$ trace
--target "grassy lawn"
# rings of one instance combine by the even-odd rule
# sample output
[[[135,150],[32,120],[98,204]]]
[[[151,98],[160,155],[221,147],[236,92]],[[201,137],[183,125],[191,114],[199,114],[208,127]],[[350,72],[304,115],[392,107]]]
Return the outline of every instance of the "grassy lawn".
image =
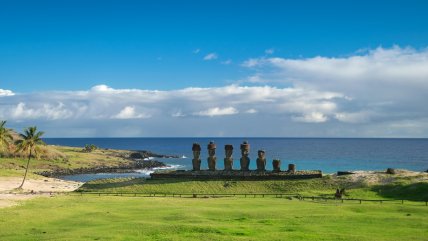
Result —
[[[424,201],[428,200],[428,182],[419,182],[417,176],[412,178],[396,178],[396,180],[388,184],[376,185],[378,184],[369,185],[359,182],[352,181],[347,177],[342,177],[334,178],[327,176],[323,178],[303,180],[283,180],[261,181],[202,181],[180,180],[151,180],[126,178],[114,179],[107,179],[92,181],[83,185],[79,190],[85,192],[102,192],[125,193],[145,193],[168,194],[253,194],[275,194],[279,193],[286,194],[297,194],[313,196],[322,196],[333,197],[337,188],[346,188],[346,198],[375,199],[400,199],[418,201]]]
[[[164,198],[65,196],[49,198],[41,198],[28,201],[21,206],[0,209],[0,240],[7,240],[428,240],[428,208],[420,203],[394,204],[368,204],[337,203],[333,201],[321,203],[293,200],[282,198]]]

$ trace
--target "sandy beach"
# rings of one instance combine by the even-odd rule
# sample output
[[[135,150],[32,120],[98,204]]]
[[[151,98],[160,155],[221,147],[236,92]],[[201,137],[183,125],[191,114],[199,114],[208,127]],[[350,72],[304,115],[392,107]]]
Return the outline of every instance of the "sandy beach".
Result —
[[[57,193],[66,192],[70,192],[75,190],[79,188],[83,183],[79,182],[67,181],[59,179],[52,178],[48,178],[44,177],[40,179],[27,179],[23,187],[23,192],[18,192],[14,189],[20,185],[22,178],[20,177],[0,177],[0,208],[2,208],[19,204],[20,201],[42,196],[51,196]]]

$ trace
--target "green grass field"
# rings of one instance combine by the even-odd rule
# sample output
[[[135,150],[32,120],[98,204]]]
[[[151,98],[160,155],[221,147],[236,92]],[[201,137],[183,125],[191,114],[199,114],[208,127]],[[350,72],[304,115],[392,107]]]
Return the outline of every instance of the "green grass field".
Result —
[[[348,176],[340,177],[335,177],[327,176],[322,178],[302,180],[283,180],[261,181],[207,181],[175,180],[151,180],[126,178],[114,179],[107,179],[92,181],[83,185],[79,190],[83,192],[135,193],[178,194],[276,194],[298,194],[303,195],[333,197],[337,188],[346,188],[346,198],[373,199],[400,199],[418,201],[428,201],[428,182],[423,182],[417,181],[419,177],[417,176],[411,178],[403,177],[404,178],[396,177],[393,181],[388,174],[378,174],[382,177],[391,179],[389,184],[375,184],[369,185],[364,182],[359,182],[351,181]]]
[[[40,198],[28,201],[19,206],[0,209],[0,240],[378,240],[428,240],[428,208],[425,204],[408,202],[407,204],[364,204],[342,203],[333,201],[325,202],[315,202],[292,200],[281,198],[159,198],[123,197],[101,197],[85,196],[63,196],[48,198]]]
[[[99,180],[86,183],[76,193],[53,197],[42,197],[24,201],[20,205],[0,209],[0,240],[172,240],[424,240],[428,240],[428,206],[423,202],[413,201],[428,201],[428,181],[424,173],[411,176],[377,173],[370,177],[356,179],[351,176],[336,177],[332,176],[308,180],[234,181],[150,180],[126,178]],[[59,168],[72,168],[101,166],[115,166],[128,161],[122,157],[122,151],[110,150],[98,150],[92,153],[82,153],[80,148],[54,147],[67,157],[50,160],[31,160],[30,172]],[[406,200],[403,205],[400,201],[377,203],[333,200],[323,201],[300,201],[295,199],[268,197],[260,198],[228,197],[206,198],[207,194],[274,194],[283,193],[313,196],[333,197],[336,188],[346,188],[346,198]],[[22,176],[26,159],[18,158],[0,158],[0,176]],[[132,193],[181,194],[202,194],[195,198],[189,196],[181,198],[165,197],[130,197]],[[128,193],[129,196],[98,196],[87,193],[101,193]],[[30,178],[42,178],[36,174],[30,173]],[[79,192],[85,193],[81,197]]]

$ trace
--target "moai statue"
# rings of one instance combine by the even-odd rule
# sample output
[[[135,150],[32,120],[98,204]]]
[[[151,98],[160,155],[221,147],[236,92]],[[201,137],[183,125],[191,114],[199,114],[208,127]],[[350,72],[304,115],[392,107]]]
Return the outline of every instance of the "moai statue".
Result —
[[[337,189],[335,194],[335,198],[337,199],[341,199],[342,197],[342,192],[338,189]]]
[[[242,157],[240,159],[241,170],[244,171],[249,171],[250,158],[248,157],[250,149],[250,146],[247,141],[244,141],[243,144],[240,145],[241,153]]]
[[[279,159],[274,159],[272,162],[273,168],[273,172],[280,172],[280,168],[281,162]]]
[[[215,171],[216,169],[216,159],[217,159],[215,155],[216,145],[213,141],[210,141],[210,142],[207,147],[208,151],[208,153],[209,157],[207,159],[208,163],[208,167],[210,171]]]
[[[225,145],[225,151],[224,166],[224,170],[231,171],[233,167],[233,160],[232,156],[233,152],[233,145],[227,144],[229,145]]]
[[[296,167],[295,164],[288,164],[288,172],[293,173],[296,171]]]
[[[201,147],[198,143],[193,143],[192,149],[193,153],[193,157],[194,156],[192,160],[193,167],[193,171],[200,171],[201,161],[200,157]]]
[[[265,155],[265,151],[263,150],[258,150],[258,157],[256,162],[257,166],[257,171],[265,171],[266,161]]]

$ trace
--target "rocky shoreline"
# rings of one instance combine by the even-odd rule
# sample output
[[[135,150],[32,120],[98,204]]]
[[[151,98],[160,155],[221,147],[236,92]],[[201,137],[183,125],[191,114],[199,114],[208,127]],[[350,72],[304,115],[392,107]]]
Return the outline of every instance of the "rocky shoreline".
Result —
[[[180,158],[179,156],[175,155],[167,155],[159,154],[144,150],[135,150],[129,155],[129,159],[130,158],[135,160],[136,159],[155,158]]]
[[[134,160],[134,162],[130,164],[122,165],[114,167],[103,166],[87,168],[67,169],[60,169],[38,172],[35,173],[47,177],[58,177],[70,175],[82,174],[111,173],[122,173],[131,172],[136,169],[148,169],[168,166],[162,162],[154,160]]]

